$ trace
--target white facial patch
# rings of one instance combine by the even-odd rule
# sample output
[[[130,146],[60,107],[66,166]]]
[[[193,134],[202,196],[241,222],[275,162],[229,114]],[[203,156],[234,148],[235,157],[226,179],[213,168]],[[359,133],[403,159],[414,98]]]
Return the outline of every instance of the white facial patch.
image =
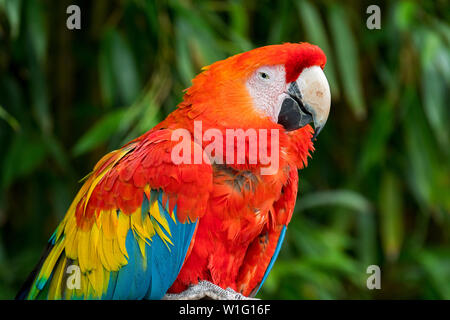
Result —
[[[275,123],[277,121],[282,102],[286,96],[286,92],[287,86],[285,82],[285,69],[283,65],[278,65],[276,66],[264,66],[259,68],[248,80],[246,84],[249,93],[253,100],[255,108],[265,116],[269,116]]]

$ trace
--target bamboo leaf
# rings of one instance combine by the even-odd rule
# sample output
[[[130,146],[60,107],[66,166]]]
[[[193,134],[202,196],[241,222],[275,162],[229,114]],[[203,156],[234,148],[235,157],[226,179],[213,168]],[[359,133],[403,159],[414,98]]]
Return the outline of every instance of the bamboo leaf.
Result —
[[[111,92],[113,89],[111,78],[114,78],[114,89],[117,90],[119,96],[122,104],[130,105],[137,96],[141,87],[136,64],[130,47],[123,37],[120,34],[113,30],[107,30],[105,37],[105,54],[110,56],[101,56],[102,83],[103,81],[104,83],[102,87],[105,94],[106,99],[110,99],[113,95]]]
[[[236,34],[243,37],[247,35],[249,24],[246,11],[242,0],[234,0],[230,2],[229,8],[230,6],[231,26],[231,30]]]
[[[380,204],[379,202],[380,211],[381,227],[380,225],[381,239],[384,252],[388,259],[392,261],[397,259],[399,253],[401,248],[404,233],[403,228],[403,215],[402,192],[398,178],[393,174],[387,171],[383,177],[380,189]]]
[[[373,102],[374,112],[367,135],[363,140],[360,160],[358,162],[358,171],[363,175],[367,174],[369,170],[376,166],[383,166],[387,153],[387,148],[389,143],[389,139],[394,130],[395,118],[394,107],[384,99]]]
[[[334,40],[334,47],[336,51],[337,65],[339,69],[340,76],[342,83],[342,91],[356,117],[360,119],[365,117],[366,109],[363,96],[362,85],[359,66],[360,60],[355,38],[349,25],[349,17],[342,7],[338,6],[331,6],[328,16],[333,40]]]
[[[113,135],[118,128],[123,117],[126,111],[122,109],[120,109],[109,113],[101,119],[87,132],[80,138],[73,148],[72,152],[74,156],[79,156],[91,150],[107,140],[107,139]]]
[[[2,119],[6,121],[15,131],[19,131],[20,129],[20,125],[16,119],[12,116],[0,105],[0,119]]]
[[[336,75],[335,66],[336,65],[334,60],[326,33],[325,26],[316,7],[308,1],[302,0],[297,2],[297,5],[300,18],[302,25],[306,32],[307,40],[312,43],[319,46],[323,50],[327,57],[327,63],[325,67],[325,71],[330,87],[333,98],[338,98],[340,94]]]
[[[37,1],[25,1],[26,16],[26,20],[25,18],[27,28],[26,32],[27,32],[28,39],[32,45],[31,48],[34,52],[36,54],[37,60],[40,64],[43,64],[45,59],[47,47],[47,30],[45,25],[46,21],[46,14],[44,10],[41,2]]]
[[[435,298],[449,300],[450,298],[450,286],[447,284],[450,283],[450,253],[447,248],[446,250],[421,251],[414,256],[423,267],[426,273],[428,278],[427,285],[428,285],[434,288],[437,295]]]
[[[31,136],[25,133],[16,135],[6,154],[6,157],[3,164],[2,173],[2,187],[6,188],[18,178],[24,176],[28,175],[32,172],[42,163],[46,156],[46,148],[41,139],[35,136]]]
[[[8,21],[11,27],[11,36],[14,40],[18,37],[20,30],[20,21],[22,5],[22,0],[2,0],[4,1],[0,1],[0,9],[5,11]]]
[[[302,210],[308,209],[320,206],[343,206],[349,208],[358,212],[372,212],[372,206],[364,197],[357,193],[349,190],[334,190],[332,191],[325,191],[313,193],[307,194],[309,195],[304,195],[297,205],[297,209]]]
[[[105,106],[110,107],[113,103],[115,99],[116,93],[112,68],[112,64],[110,58],[109,50],[107,45],[103,44],[100,49],[99,60],[98,67],[99,65],[100,87],[103,100]]]
[[[450,134],[448,123],[448,119],[450,119],[450,113],[446,103],[448,96],[448,83],[445,78],[441,75],[441,70],[448,70],[450,63],[450,56],[438,37],[427,29],[423,34],[424,40],[424,44],[419,51],[422,55],[421,63],[422,71],[422,79],[421,83],[424,109],[434,133],[442,148],[448,151]],[[439,55],[443,50],[448,54]],[[450,74],[446,76],[450,77]]]

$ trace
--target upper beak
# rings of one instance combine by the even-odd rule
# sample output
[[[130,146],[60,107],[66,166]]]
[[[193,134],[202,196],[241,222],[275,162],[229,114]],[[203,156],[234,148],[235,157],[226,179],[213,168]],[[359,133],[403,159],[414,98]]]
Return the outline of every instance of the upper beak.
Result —
[[[283,101],[278,118],[278,123],[282,125],[288,131],[296,130],[313,121],[315,131],[312,139],[314,140],[323,128],[328,118],[331,102],[331,96],[328,82],[322,69],[318,66],[314,66],[309,68],[304,69],[297,79],[297,80],[289,84],[288,91],[288,97]]]

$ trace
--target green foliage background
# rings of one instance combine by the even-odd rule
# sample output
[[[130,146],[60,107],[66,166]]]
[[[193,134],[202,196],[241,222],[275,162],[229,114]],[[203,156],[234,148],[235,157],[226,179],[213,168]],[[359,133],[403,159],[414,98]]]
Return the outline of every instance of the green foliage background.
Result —
[[[228,56],[263,45],[286,42],[308,41],[320,46],[329,58],[325,69],[332,91],[332,109],[327,125],[318,140],[313,158],[301,175],[299,198],[283,250],[259,297],[281,299],[366,299],[383,298],[450,299],[450,181],[449,164],[450,10],[448,1],[349,1],[345,2],[293,0],[166,1],[122,0],[71,1],[0,0],[0,298],[11,299],[38,259],[47,240],[64,214],[80,185],[77,181],[89,172],[102,155],[146,131],[164,118],[181,100],[183,90],[201,67]],[[77,3],[81,8],[81,30],[71,31],[66,28],[66,7]],[[382,290],[368,290],[366,268],[373,264],[380,265],[382,273]],[[377,3],[381,9],[381,30],[366,29],[366,7]]]

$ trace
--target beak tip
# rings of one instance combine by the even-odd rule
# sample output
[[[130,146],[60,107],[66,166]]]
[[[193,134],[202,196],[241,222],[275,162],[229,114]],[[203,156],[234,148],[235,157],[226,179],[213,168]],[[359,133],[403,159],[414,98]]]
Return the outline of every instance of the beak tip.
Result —
[[[323,127],[324,126],[318,126],[314,128],[314,133],[311,139],[311,141],[313,141],[314,142],[321,131]]]

